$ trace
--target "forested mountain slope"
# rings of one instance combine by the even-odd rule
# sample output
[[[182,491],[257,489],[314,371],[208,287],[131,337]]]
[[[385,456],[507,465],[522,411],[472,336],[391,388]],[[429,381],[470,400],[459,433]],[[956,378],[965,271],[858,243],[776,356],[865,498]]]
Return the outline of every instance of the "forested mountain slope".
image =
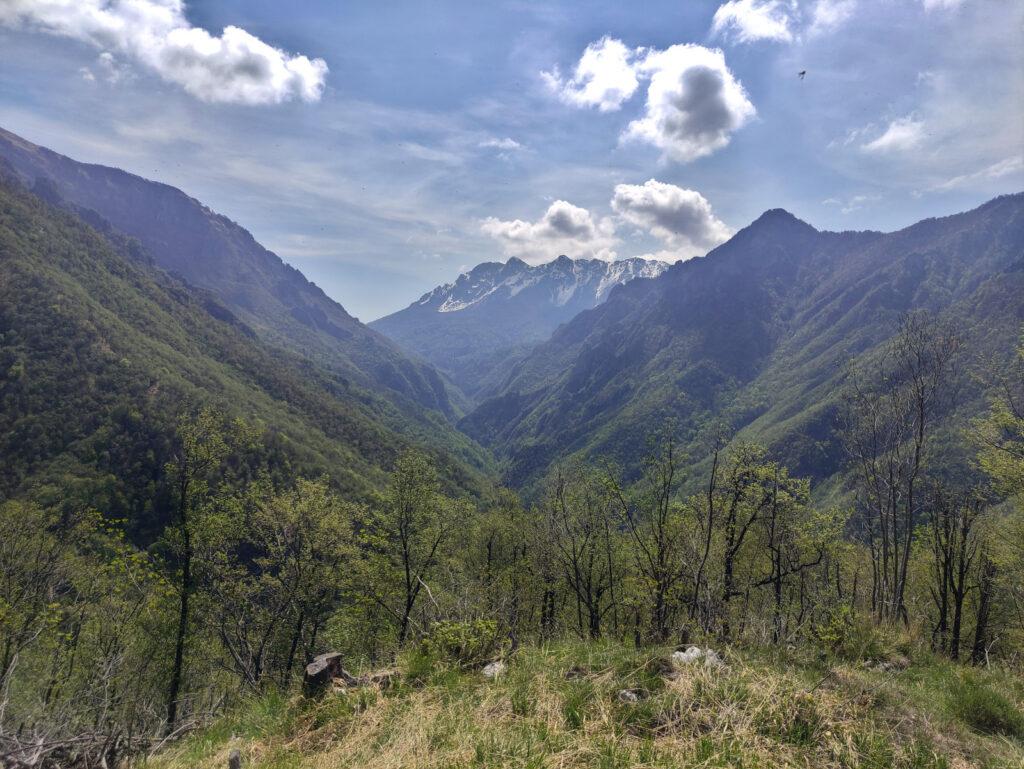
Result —
[[[404,407],[404,400],[453,416],[457,410],[440,375],[432,368],[403,354],[393,343],[359,322],[300,273],[262,246],[244,228],[173,187],[148,180],[114,168],[78,162],[0,129],[0,158],[5,158],[25,183],[53,202],[68,203],[102,229],[104,219],[112,228],[137,239],[162,269],[179,275],[191,284],[214,292],[225,305],[261,337],[299,353],[370,388],[393,394],[397,406]]]
[[[835,434],[836,411],[850,360],[873,351],[893,336],[902,313],[924,309],[958,329],[971,356],[1011,355],[1024,315],[1024,194],[1000,197],[972,211],[940,219],[929,219],[895,233],[821,232],[781,210],[770,211],[705,257],[677,264],[655,280],[635,281],[615,289],[605,303],[576,317],[527,357],[501,394],[485,402],[462,422],[462,428],[506,458],[508,480],[521,486],[533,481],[555,460],[566,455],[612,456],[634,467],[649,434],[673,423],[695,462],[706,456],[712,420],[726,423],[726,432],[766,442],[798,474],[824,478],[837,472],[842,457]],[[963,395],[965,410],[980,397],[974,380]]]
[[[456,432],[437,411],[421,411],[414,420],[391,402],[334,370],[267,343],[211,293],[193,288],[152,265],[138,243],[108,232],[105,236],[67,212],[56,209],[21,186],[10,169],[0,166],[0,458],[0,497],[30,496],[71,509],[86,505],[129,520],[129,528],[141,536],[159,531],[167,516],[170,493],[161,480],[178,416],[201,405],[212,405],[264,428],[264,463],[284,478],[329,473],[336,485],[354,498],[365,498],[379,486],[398,453],[409,444],[426,447],[440,464],[451,488],[480,489],[487,462],[481,449]]]
[[[637,278],[654,278],[668,268],[668,263],[633,258],[612,262],[596,259],[572,259],[562,256],[553,261],[532,267],[514,256],[504,263],[486,262],[459,276],[455,282],[436,287],[408,307],[369,324],[448,374],[464,393],[472,397],[485,396],[500,388],[518,360],[539,342],[546,340],[559,325],[604,301],[613,287]]]

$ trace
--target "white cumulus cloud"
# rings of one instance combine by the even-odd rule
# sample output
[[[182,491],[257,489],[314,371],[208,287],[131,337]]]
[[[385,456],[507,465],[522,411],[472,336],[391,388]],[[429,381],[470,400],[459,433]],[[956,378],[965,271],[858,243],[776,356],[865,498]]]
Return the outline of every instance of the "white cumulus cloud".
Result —
[[[732,233],[729,227],[716,217],[708,200],[697,191],[650,179],[642,185],[619,184],[615,187],[611,203],[613,210],[626,222],[646,230],[663,241],[673,255],[671,261],[703,254],[728,239]]]
[[[597,219],[588,210],[558,199],[552,203],[541,218],[534,222],[519,220],[505,220],[489,217],[482,222],[481,229],[484,233],[500,241],[506,254],[510,256],[517,256],[532,264],[544,263],[562,254],[575,258],[599,258],[609,260],[616,258],[614,248],[617,242],[614,224],[609,218]]]
[[[730,35],[739,42],[746,43],[762,40],[781,42],[792,42],[794,35],[792,28],[793,16],[797,9],[795,2],[783,0],[730,0],[717,9],[712,22],[712,35]]]
[[[637,90],[641,81],[647,81],[646,102],[644,115],[628,125],[620,138],[648,143],[661,149],[664,157],[680,162],[688,162],[712,153],[728,144],[732,133],[751,119],[756,112],[743,87],[728,68],[722,51],[694,44],[674,45],[664,50],[649,48],[628,49],[621,41],[606,37],[588,46],[578,64],[573,78],[564,80],[556,73],[541,73],[563,101],[578,107],[597,107],[603,111],[617,110]]]
[[[542,72],[541,76],[552,90],[567,104],[580,107],[596,107],[601,111],[613,111],[619,109],[623,103],[632,97],[639,85],[634,60],[637,52],[618,40],[607,36],[588,45],[576,66],[572,78],[564,79],[556,67],[552,72]]]
[[[321,98],[328,69],[325,61],[287,53],[268,44],[239,27],[228,26],[217,37],[187,21],[184,0],[0,0],[0,24],[11,27],[23,27],[53,35],[77,40],[101,49],[104,53],[138,62],[154,71],[165,80],[176,84],[192,95],[204,101],[249,104],[273,104],[295,99],[312,102]]]
[[[689,162],[712,153],[728,145],[732,133],[747,123],[757,113],[742,85],[728,68],[722,51],[693,44],[673,45],[664,51],[650,50],[637,67],[649,80],[644,116],[630,123],[623,137],[650,143],[663,151],[664,156],[678,162]]]
[[[891,121],[885,131],[874,139],[861,145],[864,151],[872,153],[879,153],[902,152],[914,149],[920,145],[924,137],[924,121],[915,120],[911,115]]]

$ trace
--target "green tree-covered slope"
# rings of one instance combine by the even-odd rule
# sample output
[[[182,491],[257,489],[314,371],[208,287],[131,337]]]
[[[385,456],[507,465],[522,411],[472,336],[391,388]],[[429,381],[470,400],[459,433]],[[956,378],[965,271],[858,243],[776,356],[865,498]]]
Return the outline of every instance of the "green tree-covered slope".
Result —
[[[336,371],[266,342],[212,294],[191,287],[154,266],[138,243],[107,232],[104,236],[72,214],[57,209],[25,189],[9,170],[0,169],[0,418],[0,497],[27,495],[72,506],[87,504],[129,521],[138,534],[157,531],[166,517],[166,493],[160,482],[176,420],[181,412],[209,403],[265,427],[266,461],[284,477],[327,472],[338,486],[358,498],[375,489],[403,446],[420,445],[432,451],[451,487],[479,488],[487,471],[486,454],[451,427],[438,411],[407,411]]]

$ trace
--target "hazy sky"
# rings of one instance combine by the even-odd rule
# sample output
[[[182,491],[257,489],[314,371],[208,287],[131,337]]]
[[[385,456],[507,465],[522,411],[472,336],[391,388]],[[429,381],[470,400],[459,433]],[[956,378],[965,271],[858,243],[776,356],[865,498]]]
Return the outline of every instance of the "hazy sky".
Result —
[[[570,256],[686,258],[706,251],[769,208],[783,207],[822,229],[895,229],[925,217],[953,213],[1024,185],[1024,3],[1016,0],[761,0],[595,3],[194,0],[0,0],[0,126],[80,160],[113,165],[180,188],[237,221],[364,321],[395,310],[475,263],[517,255],[535,263],[566,252]]]

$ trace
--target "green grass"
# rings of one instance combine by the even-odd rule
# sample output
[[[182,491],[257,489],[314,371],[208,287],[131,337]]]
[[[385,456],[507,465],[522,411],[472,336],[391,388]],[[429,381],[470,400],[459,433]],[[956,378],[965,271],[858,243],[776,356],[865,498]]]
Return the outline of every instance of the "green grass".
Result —
[[[728,668],[717,672],[692,667],[671,678],[664,675],[668,649],[635,650],[630,645],[564,643],[521,649],[502,678],[489,682],[477,672],[439,665],[430,671],[407,669],[401,684],[383,692],[360,690],[330,695],[315,703],[273,694],[255,701],[144,763],[147,769],[222,768],[232,747],[241,750],[248,767],[298,767],[313,769],[352,767],[520,768],[647,767],[654,769],[695,769],[707,767],[839,767],[853,769],[942,769],[1016,767],[1024,766],[1024,742],[1012,724],[1022,705],[1020,675],[1004,671],[971,671],[925,656],[903,672],[883,674],[854,663],[838,663],[824,684],[811,691],[826,671],[821,664],[762,650],[727,650]],[[638,702],[623,702],[617,695],[623,688],[641,692]]]

